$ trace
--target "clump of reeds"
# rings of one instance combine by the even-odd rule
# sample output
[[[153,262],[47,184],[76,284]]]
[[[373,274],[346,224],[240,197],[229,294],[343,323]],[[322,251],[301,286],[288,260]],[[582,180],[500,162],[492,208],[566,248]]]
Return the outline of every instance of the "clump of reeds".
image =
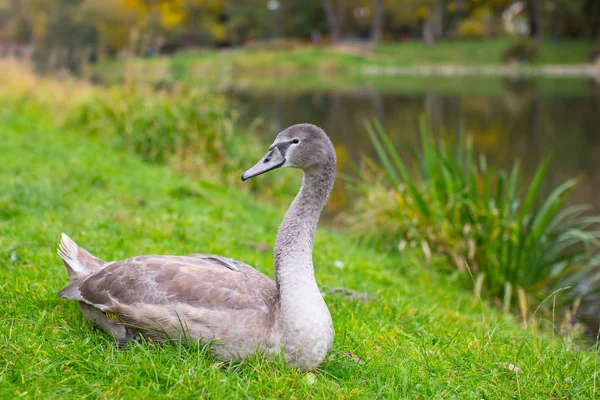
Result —
[[[403,249],[408,246],[421,248],[426,257],[440,253],[446,256],[450,265],[471,275],[478,292],[501,303],[506,311],[517,304],[523,316],[557,289],[567,291],[600,265],[600,232],[597,228],[600,217],[589,215],[590,207],[583,205],[566,206],[566,201],[579,179],[569,179],[545,196],[541,189],[549,163],[549,157],[540,164],[532,181],[524,182],[518,160],[509,172],[489,166],[484,154],[476,158],[469,137],[461,134],[451,140],[436,140],[423,122],[421,129],[422,148],[414,153],[410,165],[403,161],[382,127],[376,122],[365,125],[378,155],[381,167],[367,163],[358,189],[364,194],[356,204],[350,223],[359,235],[376,243]]]

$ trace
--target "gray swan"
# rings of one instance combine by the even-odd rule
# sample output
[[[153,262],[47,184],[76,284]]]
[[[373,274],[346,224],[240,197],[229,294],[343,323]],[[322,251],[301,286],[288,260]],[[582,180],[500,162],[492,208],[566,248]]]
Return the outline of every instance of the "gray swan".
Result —
[[[199,341],[209,343],[212,354],[220,360],[228,361],[248,358],[258,351],[272,357],[283,352],[288,363],[300,369],[313,369],[318,367],[332,347],[334,331],[330,313],[315,280],[312,258],[314,235],[319,216],[333,186],[336,172],[335,150],[322,128],[308,124],[297,124],[280,132],[266,155],[241,176],[245,180],[280,167],[300,168],[303,172],[302,185],[280,225],[274,249],[274,280],[243,263],[226,257],[202,254],[192,254],[181,256],[156,255],[138,256],[115,262],[106,262],[92,255],[63,233],[58,252],[67,269],[71,283],[59,292],[60,297],[77,301],[84,316],[102,330],[113,335],[121,346],[142,336],[156,340],[175,338],[184,342]]]

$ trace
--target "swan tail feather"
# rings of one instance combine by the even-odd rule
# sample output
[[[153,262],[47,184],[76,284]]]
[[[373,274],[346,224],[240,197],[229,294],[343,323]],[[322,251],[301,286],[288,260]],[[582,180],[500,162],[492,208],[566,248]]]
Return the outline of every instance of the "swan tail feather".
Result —
[[[103,268],[106,264],[106,262],[92,255],[87,251],[79,246],[70,238],[66,234],[62,233],[61,240],[57,251],[64,263],[71,281],[76,281],[93,273]]]

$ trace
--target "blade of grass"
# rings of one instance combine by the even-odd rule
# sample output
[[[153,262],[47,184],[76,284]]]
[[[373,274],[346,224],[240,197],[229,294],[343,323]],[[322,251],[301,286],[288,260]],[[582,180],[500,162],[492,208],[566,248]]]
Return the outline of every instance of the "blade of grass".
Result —
[[[372,124],[367,121],[365,124],[366,130],[379,158],[383,165],[387,173],[388,178],[393,182],[396,187],[400,186],[401,182],[386,153],[377,135],[372,126]]]
[[[410,193],[413,200],[422,214],[428,218],[431,216],[431,212],[419,190],[411,178],[392,143],[388,136],[380,125],[376,127],[378,134],[393,162],[396,170],[392,167],[387,154],[385,157],[390,169],[397,171],[401,176]],[[381,144],[377,139],[377,134],[373,131],[371,131],[370,136],[374,142],[374,146],[379,145],[379,150],[376,149],[377,152],[382,151],[385,155],[385,152]],[[397,180],[399,178],[395,175]]]

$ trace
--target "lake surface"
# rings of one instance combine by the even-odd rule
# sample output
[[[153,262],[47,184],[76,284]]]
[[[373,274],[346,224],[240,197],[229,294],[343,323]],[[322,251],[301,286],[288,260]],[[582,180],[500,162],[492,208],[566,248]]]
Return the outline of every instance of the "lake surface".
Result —
[[[399,149],[418,146],[420,118],[424,119],[435,134],[455,135],[461,124],[466,132],[472,136],[475,149],[489,157],[490,163],[510,168],[515,159],[520,159],[526,177],[531,177],[540,161],[549,153],[553,156],[548,178],[549,187],[554,187],[568,178],[581,176],[582,180],[571,197],[571,202],[590,203],[600,210],[600,83],[582,79],[546,79],[535,81],[488,78],[463,79],[457,84],[456,78],[430,79],[422,77],[413,77],[409,85],[379,85],[366,83],[352,89],[330,90],[293,90],[284,87],[266,90],[249,89],[230,91],[228,95],[236,106],[243,111],[243,123],[258,118],[264,119],[261,130],[268,141],[282,129],[295,123],[310,122],[323,127],[330,136],[338,151],[344,151],[346,156],[357,161],[361,155],[375,156],[364,126],[364,121],[377,118],[386,129]]]

